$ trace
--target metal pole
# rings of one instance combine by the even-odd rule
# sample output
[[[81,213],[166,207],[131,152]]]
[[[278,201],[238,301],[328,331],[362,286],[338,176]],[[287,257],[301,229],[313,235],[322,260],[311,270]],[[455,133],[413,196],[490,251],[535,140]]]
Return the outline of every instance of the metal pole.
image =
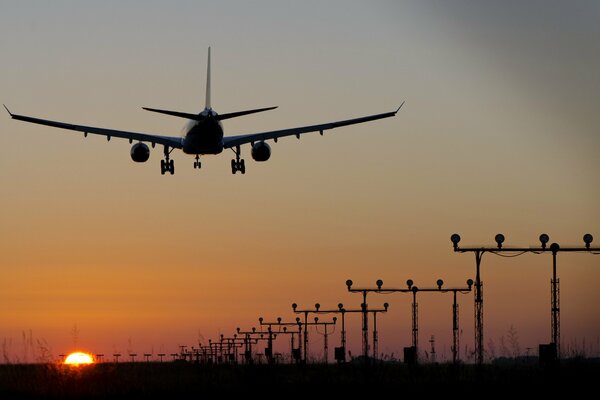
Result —
[[[299,329],[298,340],[298,346],[299,353],[302,353],[303,345],[302,338],[303,330],[302,325],[300,322],[298,325]],[[296,361],[299,363],[302,361],[299,359]],[[300,358],[300,355],[299,356]]]
[[[413,287],[412,294],[413,292],[412,315],[412,345],[415,349],[415,353],[417,354],[418,339],[418,311],[417,307],[416,294],[418,290],[416,287]]]
[[[268,354],[268,361],[269,365],[274,363],[273,346],[273,335],[271,325],[269,325],[268,328]]]
[[[453,336],[452,354],[453,352],[453,363],[456,364],[458,360],[458,351],[459,347],[458,340],[458,313],[457,296],[457,292],[455,289],[453,292]]]
[[[304,363],[307,363],[307,359],[308,339],[308,324],[307,320],[308,316],[308,311],[304,311],[304,326],[305,324],[304,331]]]
[[[341,312],[342,322],[341,341],[342,348],[344,353],[344,359],[345,361],[346,353],[346,340],[345,321],[345,311],[343,311]]]
[[[475,252],[476,262],[475,296],[475,345],[476,361],[478,365],[483,365],[483,355],[484,351],[483,346],[483,338],[484,334],[483,327],[483,303],[482,282],[480,276],[480,265],[483,252],[478,250]]]
[[[291,363],[293,363],[293,359],[294,341],[294,332],[292,332],[290,336],[291,336],[290,344],[291,348],[290,346]]]
[[[376,324],[377,318],[377,312],[373,312],[373,322],[374,326],[373,333],[373,359],[377,361],[378,355],[378,341],[377,322]]]
[[[368,306],[366,301],[367,293],[366,289],[363,293],[363,302],[362,307],[363,313],[362,338],[363,344],[363,355],[366,361],[368,358]]]
[[[252,343],[250,339],[250,335],[247,335],[248,339],[248,351],[247,355],[248,363],[250,363],[251,364],[253,360],[252,359]]]
[[[327,325],[325,325],[324,342],[324,360],[325,364],[328,364],[328,334]]]
[[[553,264],[553,275],[551,283],[551,315],[552,343],[554,343],[556,348],[556,355],[559,360],[560,358],[560,324],[559,317],[560,319],[559,298],[559,282],[557,278],[557,253],[560,247],[557,243],[553,243],[550,247],[552,252]]]

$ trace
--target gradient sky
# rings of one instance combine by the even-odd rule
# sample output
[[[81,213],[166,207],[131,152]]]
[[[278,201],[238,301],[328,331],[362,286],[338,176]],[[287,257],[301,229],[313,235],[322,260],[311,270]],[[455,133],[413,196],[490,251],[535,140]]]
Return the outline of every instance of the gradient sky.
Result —
[[[294,319],[290,305],[334,307],[339,301],[354,309],[360,305],[360,296],[347,293],[344,283],[349,277],[358,286],[372,285],[379,277],[389,286],[401,286],[410,277],[419,286],[433,286],[439,277],[455,287],[474,277],[474,257],[452,253],[450,234],[460,232],[464,244],[492,245],[495,233],[505,233],[507,246],[535,246],[542,231],[562,245],[582,245],[582,235],[589,231],[600,243],[600,112],[600,5],[595,1],[302,1],[202,2],[192,1],[0,1],[0,100],[17,113],[76,123],[168,135],[180,134],[183,120],[145,112],[142,106],[198,112],[204,107],[206,48],[212,46],[212,106],[221,113],[277,104],[277,110],[224,122],[227,135],[240,134],[324,122],[395,110],[404,99],[406,104],[395,118],[294,138],[279,140],[268,163],[253,163],[246,145],[247,174],[232,175],[229,165],[233,153],[204,157],[202,170],[193,170],[193,157],[175,151],[176,176],[160,176],[161,151],[154,151],[146,164],[132,163],[126,140],[92,137],[11,120],[5,113],[0,118],[0,339],[10,360],[39,360],[43,345],[55,355],[80,347],[95,352],[166,352],[257,324],[257,317]],[[550,255],[527,255],[508,259],[486,254],[483,263],[486,345],[491,338],[500,354],[501,338],[514,326],[522,352],[550,341]],[[559,254],[563,348],[586,345],[587,354],[600,354],[600,257],[587,254]],[[397,356],[410,342],[410,297],[371,295],[370,306],[390,302],[390,313],[379,318],[381,351]],[[430,336],[435,335],[438,352],[450,357],[451,295],[432,295],[419,298],[420,340],[426,350]],[[461,296],[462,347],[473,348],[473,296]],[[349,321],[349,348],[360,353],[359,320]],[[318,337],[311,348],[318,357],[321,347]],[[287,340],[277,345],[287,351]]]

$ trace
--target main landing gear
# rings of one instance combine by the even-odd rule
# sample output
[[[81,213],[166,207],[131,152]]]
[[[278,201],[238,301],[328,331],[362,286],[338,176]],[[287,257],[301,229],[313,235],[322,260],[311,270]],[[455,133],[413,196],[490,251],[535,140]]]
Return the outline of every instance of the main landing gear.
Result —
[[[232,149],[236,155],[236,159],[232,159],[231,162],[232,174],[236,174],[237,171],[239,171],[243,174],[245,174],[245,163],[243,159],[240,159],[240,147],[236,146],[235,150]]]
[[[199,155],[196,155],[194,164],[194,168],[200,169],[201,168],[201,164]]]
[[[170,153],[173,149],[169,150],[169,147],[165,145],[164,150],[165,160],[161,160],[161,174],[164,175],[167,171],[168,173],[169,171],[172,176],[174,173],[174,160],[170,160]]]

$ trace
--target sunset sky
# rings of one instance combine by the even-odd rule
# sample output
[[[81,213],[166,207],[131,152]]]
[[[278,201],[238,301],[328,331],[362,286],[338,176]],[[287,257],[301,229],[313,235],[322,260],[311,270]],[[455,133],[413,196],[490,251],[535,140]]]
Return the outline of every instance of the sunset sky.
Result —
[[[132,163],[127,140],[101,138],[12,120],[3,110],[0,119],[0,340],[3,344],[2,361],[39,361],[44,346],[55,356],[79,348],[96,353],[177,351],[179,343],[189,345],[258,324],[258,317],[294,319],[290,304],[359,307],[361,296],[348,293],[344,281],[351,278],[357,286],[373,286],[379,277],[388,286],[403,286],[409,277],[420,287],[433,287],[438,278],[455,287],[474,277],[475,262],[472,254],[454,254],[449,236],[460,232],[463,245],[493,245],[496,232],[506,235],[506,246],[537,246],[539,233],[562,245],[583,246],[582,235],[589,232],[600,246],[600,4],[596,1],[222,1],[0,1],[0,101],[16,113],[86,125],[179,136],[185,120],[146,112],[141,106],[200,113],[204,106],[207,47],[212,46],[212,107],[220,113],[278,105],[278,110],[224,121],[226,136],[313,124],[395,110],[403,100],[407,102],[396,117],[316,134],[279,140],[268,163],[252,162],[249,145],[242,148],[247,174],[230,174],[231,152],[204,157],[202,170],[193,169],[193,157],[174,151],[176,175],[160,176],[161,149],[157,147],[146,164]],[[488,254],[483,260],[485,343],[494,342],[497,356],[512,325],[522,353],[550,340],[550,296],[551,258],[550,254],[503,258]],[[600,254],[559,254],[562,350],[574,346],[600,356]],[[410,299],[409,295],[370,295],[369,306],[390,302],[390,313],[378,317],[381,351],[397,357],[410,342]],[[429,338],[435,334],[437,351],[450,359],[451,327],[451,295],[425,294],[419,297],[420,344],[429,351]],[[473,347],[473,294],[460,296],[461,349]],[[348,345],[353,354],[361,352],[359,318],[349,317]],[[322,337],[315,334],[311,352],[320,357]],[[287,353],[287,338],[276,345]],[[338,329],[329,347],[338,345]]]

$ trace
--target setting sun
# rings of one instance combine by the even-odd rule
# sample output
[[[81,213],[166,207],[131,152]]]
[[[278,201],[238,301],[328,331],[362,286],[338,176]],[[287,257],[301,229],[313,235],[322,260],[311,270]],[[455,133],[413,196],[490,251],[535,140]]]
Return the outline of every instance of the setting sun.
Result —
[[[65,360],[64,364],[79,366],[77,365],[88,364],[93,364],[94,362],[93,357],[89,354],[81,352],[75,352],[68,355]]]

